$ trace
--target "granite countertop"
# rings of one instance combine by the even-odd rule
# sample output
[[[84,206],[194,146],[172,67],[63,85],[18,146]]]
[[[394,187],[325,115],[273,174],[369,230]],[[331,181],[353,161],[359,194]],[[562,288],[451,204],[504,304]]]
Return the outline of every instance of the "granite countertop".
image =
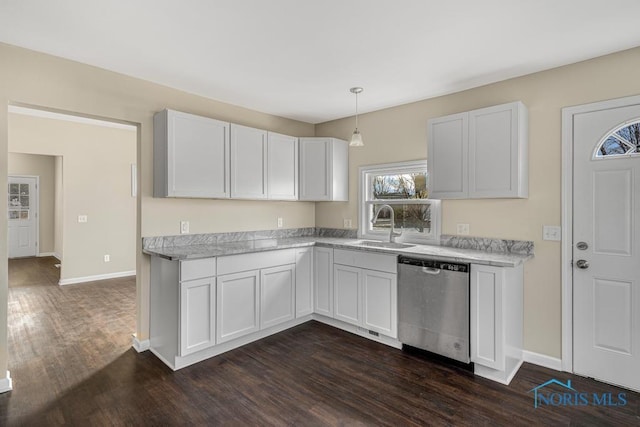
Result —
[[[184,260],[215,257],[282,249],[306,247],[315,245],[340,249],[357,250],[398,255],[415,256],[446,261],[470,263],[503,267],[515,267],[532,258],[534,255],[526,255],[457,248],[433,245],[417,245],[406,248],[386,248],[357,246],[360,239],[329,237],[303,236],[299,237],[271,238],[249,240],[178,246],[168,246],[144,249],[144,253],[165,258],[171,260]]]

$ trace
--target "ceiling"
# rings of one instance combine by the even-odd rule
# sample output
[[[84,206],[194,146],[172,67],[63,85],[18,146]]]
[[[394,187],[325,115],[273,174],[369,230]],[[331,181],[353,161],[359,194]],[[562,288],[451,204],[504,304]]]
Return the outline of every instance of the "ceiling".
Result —
[[[355,100],[348,88],[361,85],[365,89],[358,99],[361,113],[446,94],[635,47],[640,45],[640,1],[636,0],[254,0],[0,0],[0,38],[2,42],[56,55],[251,109],[316,124],[354,114]]]

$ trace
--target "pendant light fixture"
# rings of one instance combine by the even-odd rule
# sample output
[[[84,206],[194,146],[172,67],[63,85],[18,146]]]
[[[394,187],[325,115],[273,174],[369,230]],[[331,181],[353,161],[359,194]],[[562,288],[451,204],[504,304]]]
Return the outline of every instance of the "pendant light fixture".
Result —
[[[358,129],[358,94],[363,91],[363,87],[354,87],[350,89],[351,93],[355,94],[356,102],[356,126],[350,141],[349,146],[356,147],[360,147],[364,145],[363,142],[362,137]]]

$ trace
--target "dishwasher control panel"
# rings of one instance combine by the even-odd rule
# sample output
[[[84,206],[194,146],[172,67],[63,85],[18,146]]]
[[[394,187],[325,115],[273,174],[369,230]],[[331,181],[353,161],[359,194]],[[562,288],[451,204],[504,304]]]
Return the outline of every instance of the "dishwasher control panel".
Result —
[[[431,259],[423,259],[403,256],[401,255],[398,259],[398,264],[410,265],[420,267],[425,267],[435,269],[465,273],[469,273],[469,264],[457,263],[442,261],[435,260]]]

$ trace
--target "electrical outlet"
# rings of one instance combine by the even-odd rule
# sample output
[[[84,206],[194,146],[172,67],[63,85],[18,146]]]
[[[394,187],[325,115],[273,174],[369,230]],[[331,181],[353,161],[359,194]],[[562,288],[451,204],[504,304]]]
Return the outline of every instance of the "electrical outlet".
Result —
[[[105,254],[104,257],[104,262],[106,263],[110,262],[110,256],[109,254]]]
[[[543,240],[554,241],[561,241],[561,227],[559,226],[553,226],[543,225]]]
[[[189,221],[181,221],[180,224],[180,233],[183,234],[188,234],[189,232]]]
[[[457,225],[457,234],[460,235],[469,235],[470,233],[469,224],[460,223],[458,224]]]
[[[283,226],[283,219],[282,217],[278,217],[277,220],[277,226],[278,228],[282,228]]]
[[[78,218],[78,222],[81,223],[87,223],[88,221],[88,216],[86,215],[79,215]]]
[[[352,220],[350,219],[344,219],[343,226],[345,229],[349,229],[352,228]]]

